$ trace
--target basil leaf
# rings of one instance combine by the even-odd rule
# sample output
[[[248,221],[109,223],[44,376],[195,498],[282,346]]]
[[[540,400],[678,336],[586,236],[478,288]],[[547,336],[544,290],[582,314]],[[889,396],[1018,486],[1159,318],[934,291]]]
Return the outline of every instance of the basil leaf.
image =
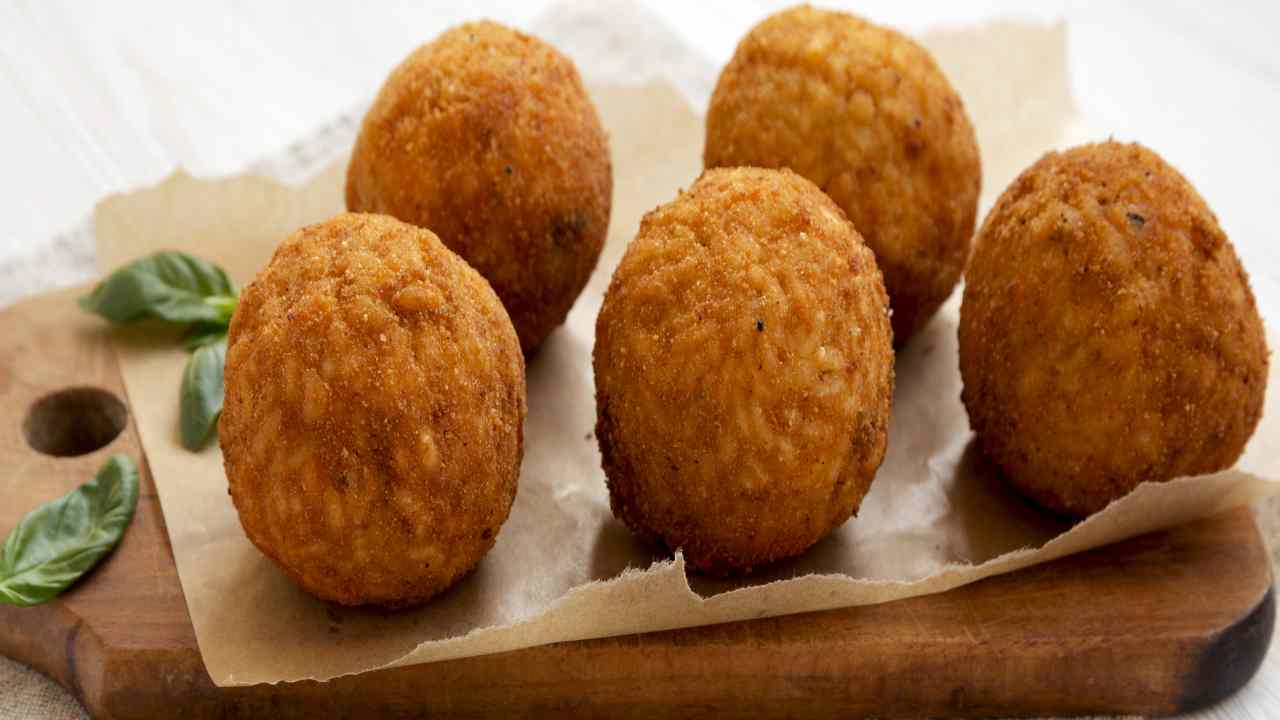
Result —
[[[226,337],[228,330],[227,326],[215,323],[202,323],[191,326],[183,336],[183,344],[185,349],[190,352],[217,341]]]
[[[109,459],[92,479],[66,495],[44,504],[27,514],[10,533],[0,553],[0,602],[21,606],[37,605],[59,595],[115,547],[131,520],[138,500],[139,484],[137,466],[125,455],[116,455]]]
[[[218,339],[198,347],[189,360],[184,371],[180,394],[180,427],[183,445],[189,450],[197,451],[202,448],[210,436],[222,409],[224,391],[223,376],[227,343],[225,335]]]
[[[104,280],[88,295],[79,299],[81,307],[114,322],[125,323],[151,318],[177,323],[205,322],[227,325],[234,307],[237,292],[225,271],[215,265],[183,253],[174,251],[162,251],[136,261],[114,272]]]

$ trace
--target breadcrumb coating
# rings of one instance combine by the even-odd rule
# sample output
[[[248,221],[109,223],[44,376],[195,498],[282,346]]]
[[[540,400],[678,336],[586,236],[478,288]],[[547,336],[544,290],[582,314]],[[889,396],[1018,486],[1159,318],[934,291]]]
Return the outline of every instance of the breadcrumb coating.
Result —
[[[269,264],[241,294],[231,325],[225,371],[225,403],[219,428],[230,493],[248,538],[302,587],[326,601],[399,607],[422,602],[453,584],[492,547],[515,497],[521,459],[526,398],[523,355],[507,314],[486,281],[430,232],[380,215],[344,214],[297,231],[280,245]]]
[[[890,298],[894,336],[900,346],[932,317],[959,281],[969,252],[981,182],[981,168],[975,133],[961,100],[927,50],[904,35],[849,14],[802,6],[774,14],[745,35],[719,78],[706,117],[705,167],[734,166],[787,167],[813,181],[842,208],[875,254]]]
[[[855,513],[886,451],[894,362],[887,298],[875,259],[838,207],[810,182],[789,171],[743,168],[708,170],[679,198],[648,213],[613,277],[598,318],[594,359],[599,441],[614,513],[640,535],[672,549],[682,548],[689,566],[714,574],[748,571],[754,566],[801,553]]]
[[[1244,270],[1212,211],[1188,181],[1155,153],[1141,145],[1106,142],[1045,155],[1006,189],[982,227],[966,278],[959,332],[960,366],[964,384],[962,397],[983,449],[1019,489],[1038,504],[1067,515],[1082,516],[1097,511],[1143,482],[1224,470],[1236,461],[1261,417],[1268,366],[1264,329]]]
[[[351,211],[384,213],[431,230],[489,281],[508,310],[526,353],[531,353],[564,319],[594,269],[609,226],[613,174],[606,136],[573,62],[544,42],[492,22],[475,22],[453,28],[411,54],[390,75],[364,119],[347,172],[346,203]]]

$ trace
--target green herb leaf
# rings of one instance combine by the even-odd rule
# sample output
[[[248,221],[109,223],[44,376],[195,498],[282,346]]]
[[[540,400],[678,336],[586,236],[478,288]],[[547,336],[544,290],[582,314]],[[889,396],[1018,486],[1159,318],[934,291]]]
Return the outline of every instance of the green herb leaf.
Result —
[[[188,351],[194,351],[204,346],[225,338],[228,331],[227,325],[215,323],[200,323],[190,327],[188,331],[183,335],[183,346]]]
[[[184,372],[180,400],[180,427],[183,444],[188,450],[198,451],[205,445],[215,426],[223,405],[224,388],[223,377],[227,344],[225,334],[219,338],[198,347],[189,359]]]
[[[131,520],[138,500],[139,484],[137,467],[126,455],[116,455],[109,459],[92,479],[66,495],[44,504],[27,514],[10,533],[0,553],[0,602],[21,606],[32,606],[54,598],[70,586],[116,546]]]
[[[112,273],[88,295],[79,299],[81,307],[114,322],[126,323],[149,318],[155,318],[176,323],[217,323],[225,326],[229,322],[236,300],[236,289],[225,271],[215,265],[183,253],[174,251],[163,251],[143,258]]]

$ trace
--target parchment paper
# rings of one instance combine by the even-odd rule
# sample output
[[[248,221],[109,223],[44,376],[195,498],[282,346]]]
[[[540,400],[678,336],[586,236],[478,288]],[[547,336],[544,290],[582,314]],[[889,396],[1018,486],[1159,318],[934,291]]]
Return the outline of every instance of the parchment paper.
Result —
[[[616,187],[610,236],[598,270],[568,320],[529,365],[526,451],[517,501],[495,547],[472,575],[437,600],[413,611],[389,613],[327,605],[298,590],[246,540],[229,499],[217,444],[196,456],[180,448],[177,435],[178,385],[186,355],[169,339],[135,331],[117,332],[115,338],[130,402],[158,488],[183,589],[207,669],[218,686],[322,678],[385,667],[497,652],[558,641],[651,631],[872,603],[936,592],[1233,507],[1278,490],[1280,484],[1260,478],[1280,476],[1280,421],[1274,411],[1266,415],[1237,471],[1143,487],[1074,528],[1028,505],[1010,490],[975,450],[959,396],[955,332],[959,292],[930,326],[897,357],[897,384],[888,455],[858,516],[802,557],[742,581],[719,581],[687,576],[682,557],[657,558],[611,516],[592,427],[595,419],[590,361],[594,320],[613,268],[643,213],[691,183],[700,168],[702,119],[665,84],[642,87],[596,87],[591,91],[611,135]],[[243,284],[265,263],[277,243],[301,224],[322,220],[340,209],[345,158],[297,188],[250,176],[203,182],[179,174],[150,189],[105,200],[94,213],[99,263],[104,271],[158,248],[179,248],[216,260]],[[964,97],[978,130],[985,165],[984,209],[1019,169],[1046,149],[1079,139],[1066,76],[1064,30],[1007,24],[926,37]],[[1276,407],[1274,378],[1266,405]]]

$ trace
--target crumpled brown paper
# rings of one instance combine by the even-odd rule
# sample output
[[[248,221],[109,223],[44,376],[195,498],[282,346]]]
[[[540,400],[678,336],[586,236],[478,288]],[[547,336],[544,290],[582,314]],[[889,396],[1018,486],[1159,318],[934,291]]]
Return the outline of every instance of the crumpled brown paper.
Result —
[[[899,357],[889,453],[858,516],[803,556],[737,582],[687,576],[682,558],[657,558],[611,516],[592,427],[595,419],[590,359],[595,317],[612,270],[644,211],[672,197],[700,171],[702,128],[700,117],[665,85],[593,88],[593,95],[611,135],[616,185],[611,233],[599,267],[564,327],[555,333],[528,367],[529,407],[524,464],[517,501],[495,547],[472,575],[426,607],[397,613],[341,608],[318,601],[296,588],[246,540],[230,502],[217,444],[195,456],[178,444],[178,386],[186,356],[171,340],[128,331],[115,335],[127,390],[162,503],[183,588],[207,670],[218,686],[330,677],[384,667],[489,653],[559,641],[642,632],[880,602],[944,590],[1242,504],[1280,489],[1260,476],[1280,476],[1280,418],[1267,415],[1237,470],[1145,487],[1073,528],[1027,504],[1007,488],[975,449],[960,402],[955,333],[959,293]],[[104,271],[158,248],[178,248],[218,261],[243,284],[266,262],[276,244],[298,226],[340,212],[344,159],[298,188],[251,176],[204,182],[179,174],[153,188],[107,199],[95,211],[99,263]],[[966,101],[984,149],[984,210],[1017,172],[1046,149],[1077,139],[1066,74],[1064,30],[1005,24],[925,37]]]

